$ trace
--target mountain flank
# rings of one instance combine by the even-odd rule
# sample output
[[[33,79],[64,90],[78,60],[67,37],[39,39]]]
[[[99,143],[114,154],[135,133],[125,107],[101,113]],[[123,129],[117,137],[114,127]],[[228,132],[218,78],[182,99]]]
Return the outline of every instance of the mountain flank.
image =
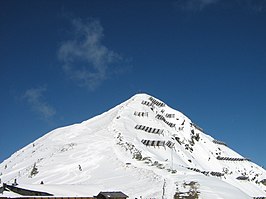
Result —
[[[21,187],[50,193],[60,196],[88,196],[96,195],[102,191],[122,191],[132,198],[163,198],[167,199],[178,198],[242,198],[266,197],[266,171],[254,163],[249,159],[242,156],[233,150],[225,143],[210,136],[200,127],[182,113],[173,109],[164,102],[152,96],[145,94],[137,94],[126,101],[104,113],[81,123],[56,129],[52,131],[21,149],[0,164],[0,178],[2,183],[12,184],[15,180]],[[3,196],[12,194],[4,191]]]

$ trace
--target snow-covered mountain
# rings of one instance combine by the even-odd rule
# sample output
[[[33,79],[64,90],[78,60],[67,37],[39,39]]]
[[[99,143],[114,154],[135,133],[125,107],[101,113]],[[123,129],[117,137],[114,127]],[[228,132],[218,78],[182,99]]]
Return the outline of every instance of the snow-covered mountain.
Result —
[[[200,198],[239,198],[266,197],[266,171],[249,160],[232,150],[224,143],[215,139],[208,135],[198,126],[182,113],[173,109],[154,97],[144,94],[137,94],[125,102],[100,115],[81,123],[53,130],[37,140],[18,151],[0,164],[0,178],[2,183],[12,184],[16,180],[20,187],[30,188],[36,190],[46,191],[61,196],[90,196],[95,195],[101,191],[122,191],[132,198],[165,198],[169,199],[176,198],[190,194]],[[9,195],[5,191],[3,195]],[[44,184],[40,185],[41,180]]]

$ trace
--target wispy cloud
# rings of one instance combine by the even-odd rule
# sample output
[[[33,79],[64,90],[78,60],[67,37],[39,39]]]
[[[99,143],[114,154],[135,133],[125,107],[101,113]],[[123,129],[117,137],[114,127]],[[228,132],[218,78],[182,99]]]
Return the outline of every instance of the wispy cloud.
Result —
[[[102,43],[103,36],[103,28],[98,20],[88,19],[85,21],[78,19],[74,19],[72,22],[73,29],[74,31],[73,38],[69,40],[62,43],[58,51],[58,57],[60,61],[62,61],[63,65],[62,67],[67,76],[76,82],[80,86],[88,88],[89,90],[93,90],[97,88],[107,77],[109,71],[114,63],[122,60],[122,57],[117,53],[113,51],[108,48]]]
[[[266,0],[175,0],[174,5],[178,8],[187,11],[201,11],[210,6],[219,4],[220,8],[227,9],[235,8],[254,12],[262,12],[266,10]]]
[[[184,10],[199,11],[200,11],[207,7],[220,1],[221,0],[176,0],[175,3],[176,6]]]
[[[252,11],[255,12],[265,12],[266,10],[266,0],[244,0],[244,3],[243,0],[242,1],[242,2],[239,0],[238,1],[239,5],[245,5],[247,9]]]
[[[32,110],[39,114],[42,118],[46,119],[50,119],[56,114],[56,110],[45,101],[43,94],[47,89],[43,87],[39,88],[33,88],[26,90],[22,97],[23,99],[27,101],[27,103],[31,106]]]

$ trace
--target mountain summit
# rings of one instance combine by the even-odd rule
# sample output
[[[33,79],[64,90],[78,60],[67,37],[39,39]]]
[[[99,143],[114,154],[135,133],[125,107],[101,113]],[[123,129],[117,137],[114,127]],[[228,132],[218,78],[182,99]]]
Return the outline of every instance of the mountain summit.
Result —
[[[95,195],[101,191],[123,190],[130,198],[165,198],[170,199],[191,196],[195,198],[237,198],[266,197],[266,171],[248,159],[240,155],[231,149],[223,142],[215,139],[208,135],[198,126],[182,113],[173,109],[157,98],[144,94],[137,94],[128,100],[108,111],[100,115],[81,123],[53,130],[37,140],[18,151],[0,164],[0,178],[2,183],[12,184],[15,180],[22,187],[45,191],[62,196],[78,196]]]

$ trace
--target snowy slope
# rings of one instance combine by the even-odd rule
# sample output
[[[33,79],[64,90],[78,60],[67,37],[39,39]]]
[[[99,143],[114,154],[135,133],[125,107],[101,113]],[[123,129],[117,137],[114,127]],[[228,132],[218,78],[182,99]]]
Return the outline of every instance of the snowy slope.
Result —
[[[81,123],[53,130],[44,136],[20,150],[0,164],[0,178],[2,182],[12,184],[16,178],[20,187],[49,192],[56,195],[71,196],[88,196],[96,195],[101,191],[122,191],[132,198],[141,197],[146,198],[150,197],[157,198],[173,198],[175,194],[184,195],[189,194],[198,194],[200,198],[239,198],[266,197],[266,187],[262,182],[266,177],[266,171],[229,148],[226,144],[211,137],[182,113],[171,108],[161,101],[151,96],[144,94],[138,94],[107,112]],[[39,185],[42,180],[45,185]]]

